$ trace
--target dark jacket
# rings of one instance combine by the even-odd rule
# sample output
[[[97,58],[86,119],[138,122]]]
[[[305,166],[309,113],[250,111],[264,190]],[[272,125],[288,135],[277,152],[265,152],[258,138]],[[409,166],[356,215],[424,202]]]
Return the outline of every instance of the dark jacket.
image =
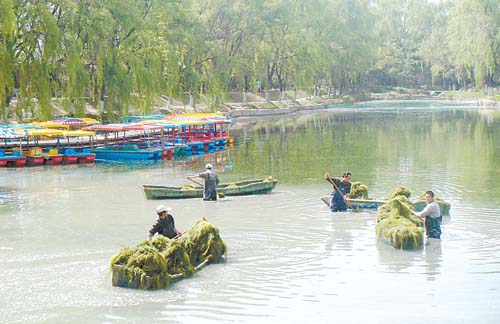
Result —
[[[157,234],[165,236],[169,238],[174,238],[176,235],[176,231],[175,226],[174,219],[172,215],[168,214],[166,218],[164,219],[158,218],[155,224],[152,225],[152,227],[149,232],[152,237],[156,232]]]

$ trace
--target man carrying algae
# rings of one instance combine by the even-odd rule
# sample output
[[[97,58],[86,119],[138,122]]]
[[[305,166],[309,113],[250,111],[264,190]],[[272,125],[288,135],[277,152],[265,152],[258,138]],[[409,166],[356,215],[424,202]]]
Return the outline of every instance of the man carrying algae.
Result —
[[[350,180],[352,176],[351,172],[346,171],[343,175],[341,179],[339,178],[333,178],[325,171],[325,180],[332,184],[333,188],[333,191],[331,196],[330,205],[331,210],[334,212],[340,211],[341,212],[347,211],[349,203],[347,201],[347,194],[349,194],[351,190],[351,185]]]
[[[413,212],[415,216],[420,217],[424,219],[427,237],[433,238],[440,239],[442,218],[439,205],[435,200],[433,191],[426,191],[425,195],[425,199],[427,204],[425,208],[420,212]]]
[[[217,201],[218,196],[217,192],[216,187],[219,183],[219,179],[217,174],[213,170],[212,164],[207,164],[205,168],[205,172],[203,172],[195,176],[189,176],[186,178],[191,179],[197,177],[204,179],[204,191],[203,200],[208,201],[212,200],[213,201]]]

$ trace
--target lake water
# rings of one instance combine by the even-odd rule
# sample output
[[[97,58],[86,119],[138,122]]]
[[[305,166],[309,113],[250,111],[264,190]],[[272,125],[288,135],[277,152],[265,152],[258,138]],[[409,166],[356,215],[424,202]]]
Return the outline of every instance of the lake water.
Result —
[[[254,323],[417,323],[433,320],[440,323],[499,323],[500,306],[500,120],[474,105],[408,102],[359,105],[332,109],[320,113],[297,115],[286,119],[251,122],[236,121],[232,130],[237,142],[233,149],[190,159],[147,165],[111,165],[67,166],[0,169],[0,323],[212,323],[231,322]],[[144,239],[155,218],[154,209],[159,202],[172,206],[178,229],[186,230],[203,216],[218,228],[229,249],[226,262],[207,266],[192,278],[180,281],[167,290],[141,291],[112,287],[109,266],[109,258],[122,247],[135,245]],[[400,251],[377,241],[375,233],[375,211],[331,213],[319,198],[330,193],[330,185],[322,179],[325,170],[337,176],[347,169],[353,173],[353,180],[367,184],[371,198],[382,198],[397,185],[407,186],[417,196],[430,188],[452,204],[451,215],[444,217],[442,240],[413,251]],[[147,201],[139,186],[144,183],[181,185],[186,183],[186,176],[200,171],[207,162],[214,163],[223,182],[274,175],[280,182],[273,193],[266,195],[227,198],[215,203],[200,200]]]

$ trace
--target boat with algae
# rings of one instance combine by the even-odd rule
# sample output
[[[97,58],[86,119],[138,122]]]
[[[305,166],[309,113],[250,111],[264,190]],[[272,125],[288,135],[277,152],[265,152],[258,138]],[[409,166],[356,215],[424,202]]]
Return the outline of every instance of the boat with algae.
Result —
[[[233,196],[246,195],[263,194],[271,192],[279,181],[270,176],[268,178],[264,179],[243,180],[238,182],[221,184],[217,185],[217,192],[225,196]],[[144,193],[147,199],[151,200],[158,199],[170,199],[193,198],[202,198],[204,190],[203,186],[196,186],[191,184],[187,184],[182,187],[178,187],[154,185],[142,185]]]
[[[112,275],[112,286],[146,290],[156,290],[166,288],[181,279],[190,277],[209,263],[215,263],[223,261],[227,248],[225,243],[219,235],[219,230],[202,217],[191,227],[187,233],[176,239],[170,239],[161,235],[156,237],[151,241],[145,241],[132,248],[126,247],[117,252],[111,259],[110,264]]]
[[[350,206],[350,209],[356,210],[359,209],[376,209],[385,203],[386,201],[382,200],[378,200],[369,198],[368,193],[368,187],[364,184],[360,182],[353,182],[351,185],[351,190],[349,194],[347,194],[347,198],[348,206]],[[330,207],[330,202],[331,198],[326,196],[320,198],[324,203]]]
[[[418,217],[413,214],[415,208],[409,199],[411,192],[406,188],[402,187],[398,187],[387,197],[388,201],[378,208],[375,230],[378,238],[395,248],[405,250],[417,249],[423,245],[424,222]]]
[[[376,209],[385,204],[398,195],[402,194],[408,198],[410,197],[411,193],[407,188],[401,187],[396,188],[393,192],[383,199],[373,199],[368,197],[368,187],[360,182],[352,182],[351,192],[347,195],[347,199],[353,210],[362,209]],[[441,215],[444,216],[450,215],[451,204],[441,199],[436,193],[434,198],[440,208]],[[425,194],[424,192],[414,201],[410,203],[417,212],[421,211],[426,207]],[[320,198],[326,205],[330,206],[330,197],[324,196]]]

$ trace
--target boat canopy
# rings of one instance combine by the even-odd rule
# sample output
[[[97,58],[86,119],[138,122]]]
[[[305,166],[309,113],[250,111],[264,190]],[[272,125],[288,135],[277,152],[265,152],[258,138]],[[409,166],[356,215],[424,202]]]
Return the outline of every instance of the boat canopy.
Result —
[[[92,131],[80,130],[75,130],[73,131],[64,131],[63,134],[64,137],[79,137],[90,136],[94,136],[95,134],[96,133]]]
[[[0,129],[0,139],[8,140],[13,139],[20,139],[25,137],[26,135],[27,134],[23,131],[24,132],[17,131],[13,129]]]
[[[31,123],[31,125],[45,128],[46,129],[69,129],[70,126],[69,125],[65,125],[58,122],[52,121],[47,121],[43,122],[35,122]]]
[[[52,137],[63,136],[63,132],[62,130],[54,129],[28,129],[26,130],[28,137],[39,137],[43,136],[48,137]]]

